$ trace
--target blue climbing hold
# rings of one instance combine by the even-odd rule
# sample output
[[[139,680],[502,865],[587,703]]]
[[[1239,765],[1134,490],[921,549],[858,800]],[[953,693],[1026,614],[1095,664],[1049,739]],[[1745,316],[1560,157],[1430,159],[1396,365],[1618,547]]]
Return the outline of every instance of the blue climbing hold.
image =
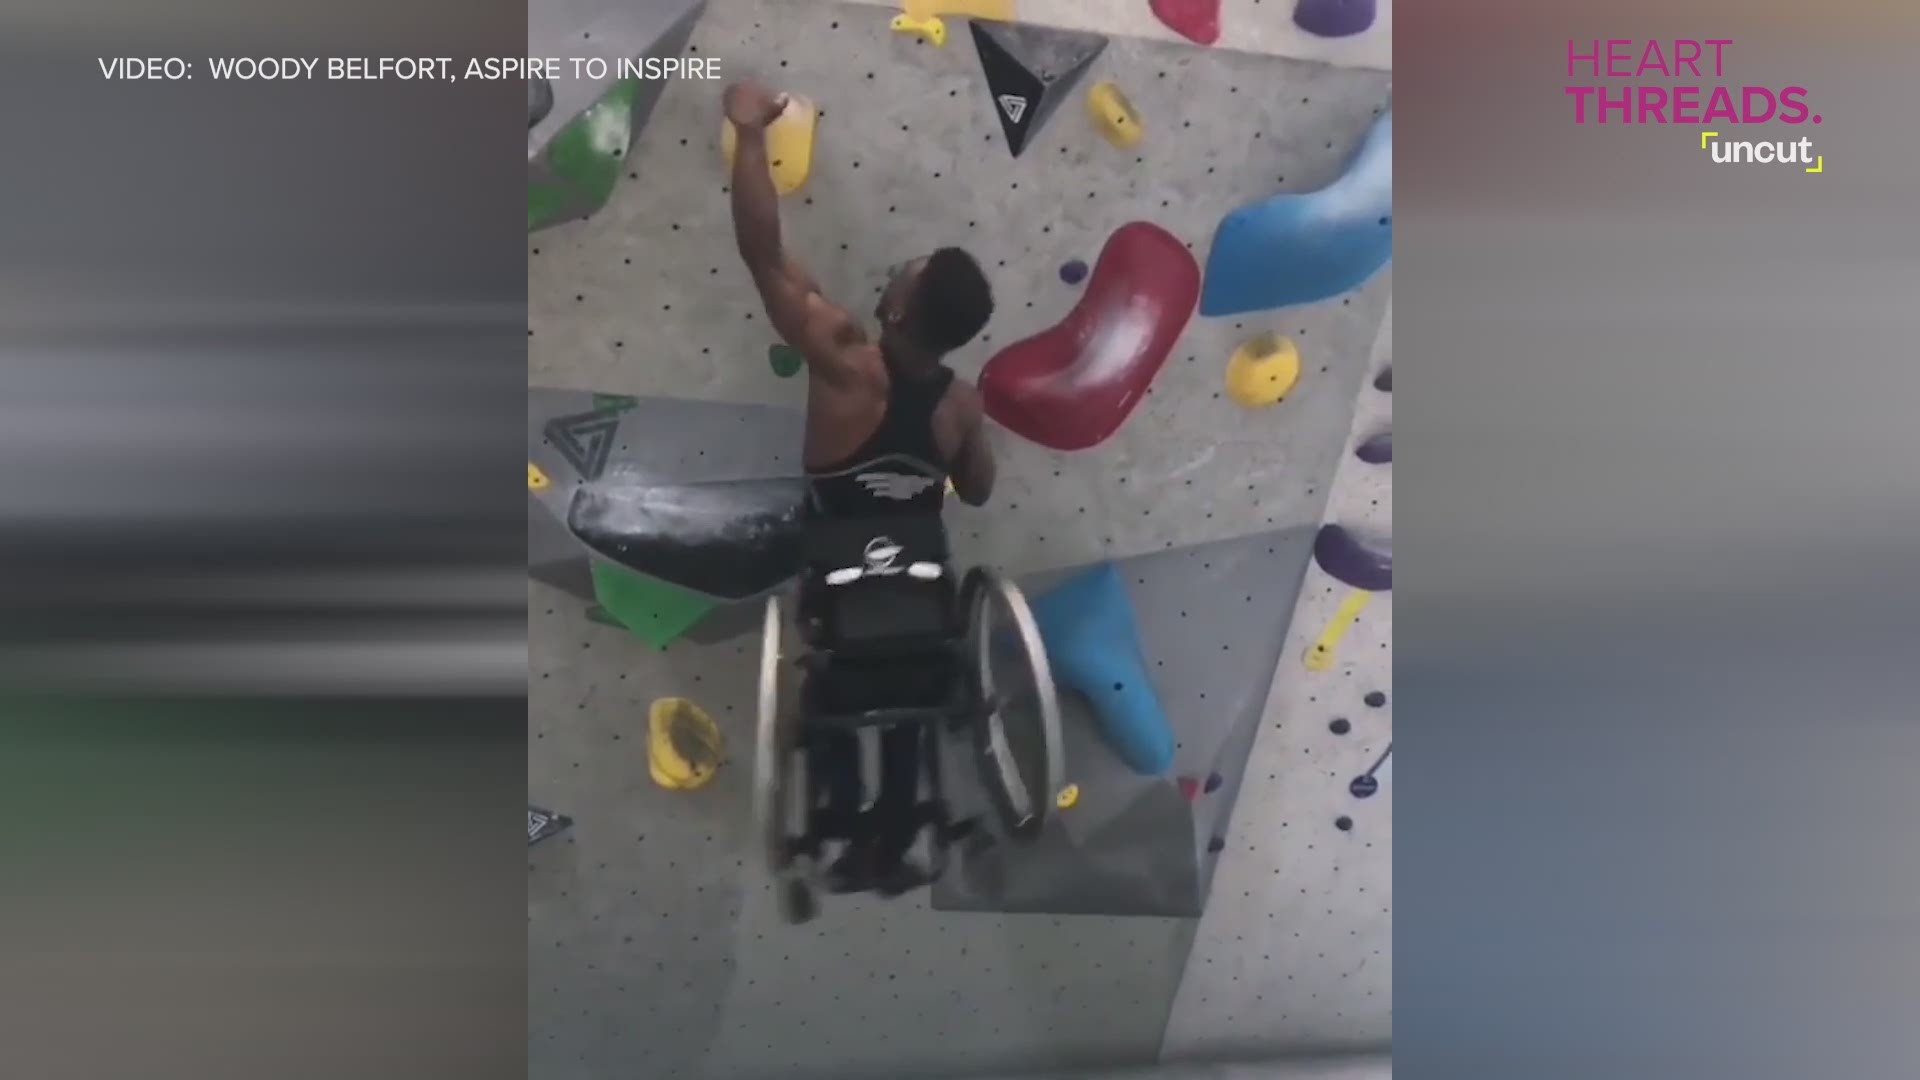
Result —
[[[1073,259],[1063,264],[1059,271],[1059,275],[1063,282],[1070,284],[1077,284],[1086,278],[1088,271],[1088,266],[1083,260]]]
[[[1143,775],[1160,775],[1173,765],[1175,743],[1164,709],[1148,678],[1133,613],[1122,579],[1111,564],[1102,564],[1077,575],[1039,597],[1031,604],[1057,683],[1081,693],[1091,704],[1100,733],[1132,770]]]
[[[1389,110],[1376,122],[1341,178],[1319,191],[1303,194],[1277,194],[1229,213],[1217,226],[1207,264],[1199,311],[1202,316],[1230,315],[1314,302],[1354,289],[1375,274],[1392,256],[1392,115]]]

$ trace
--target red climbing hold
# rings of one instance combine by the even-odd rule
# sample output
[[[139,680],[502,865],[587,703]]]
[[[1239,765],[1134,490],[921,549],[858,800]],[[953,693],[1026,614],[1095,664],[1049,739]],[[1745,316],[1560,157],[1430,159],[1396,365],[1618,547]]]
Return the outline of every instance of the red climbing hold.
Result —
[[[1177,781],[1178,788],[1185,799],[1192,801],[1196,798],[1199,792],[1199,784],[1196,779],[1189,777],[1180,777]]]
[[[1198,298],[1201,278],[1198,264],[1182,242],[1152,223],[1132,222],[1117,229],[1104,244],[1082,296],[1065,318],[1050,329],[1006,347],[987,362],[978,381],[987,412],[995,421],[1027,439],[1056,450],[1080,450],[1097,445],[1118,430],[1147,391],[1192,314]]]
[[[1219,14],[1220,0],[1150,0],[1151,9],[1166,25],[1187,38],[1203,45],[1211,45],[1218,40],[1220,29]]]

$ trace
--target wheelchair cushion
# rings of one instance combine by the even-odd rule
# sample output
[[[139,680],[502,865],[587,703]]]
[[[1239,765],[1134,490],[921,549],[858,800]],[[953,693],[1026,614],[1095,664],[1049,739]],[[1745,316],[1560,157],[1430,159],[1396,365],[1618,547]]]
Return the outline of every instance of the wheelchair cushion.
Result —
[[[1112,563],[1104,563],[1072,578],[1036,599],[1031,606],[1057,682],[1087,697],[1102,735],[1131,769],[1142,775],[1160,775],[1173,764],[1175,743],[1165,711],[1149,679],[1126,589]]]

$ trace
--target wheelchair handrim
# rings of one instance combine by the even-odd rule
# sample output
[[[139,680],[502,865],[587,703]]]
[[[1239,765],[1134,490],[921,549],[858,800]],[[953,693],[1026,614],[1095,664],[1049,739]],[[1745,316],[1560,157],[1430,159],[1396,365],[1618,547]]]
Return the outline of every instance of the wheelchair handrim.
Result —
[[[992,652],[990,604],[997,599],[1008,615],[1028,663],[1032,679],[1044,761],[1042,775],[1045,791],[1031,791],[1008,743],[1000,708],[984,714],[980,750],[994,760],[995,794],[1004,801],[1010,827],[1018,834],[1033,835],[1043,824],[1054,797],[1064,783],[1064,764],[1057,693],[1039,628],[1019,588],[996,573],[981,568],[972,584],[971,624],[973,660],[983,701],[992,703],[996,691],[991,662]]]
[[[791,862],[785,817],[788,804],[787,785],[790,745],[782,730],[780,680],[783,659],[782,655],[783,613],[778,595],[768,597],[764,618],[758,692],[754,786],[755,819],[761,831],[769,869],[777,873]]]

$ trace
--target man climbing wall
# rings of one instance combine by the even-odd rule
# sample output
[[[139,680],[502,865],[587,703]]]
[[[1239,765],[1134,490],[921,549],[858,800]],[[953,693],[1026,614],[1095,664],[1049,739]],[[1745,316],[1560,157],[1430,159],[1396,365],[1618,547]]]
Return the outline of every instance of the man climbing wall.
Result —
[[[994,310],[991,289],[974,257],[950,246],[897,267],[875,311],[882,330],[876,343],[847,311],[823,297],[817,282],[784,247],[765,129],[780,118],[790,100],[749,79],[727,87],[723,109],[736,130],[731,195],[737,244],[777,332],[802,355],[809,374],[803,457],[809,480],[808,522],[940,517],[949,477],[957,494],[971,505],[985,504],[996,475],[979,393],[943,363],[946,354],[974,338]],[[812,767],[825,781],[830,817],[845,822],[849,845],[830,870],[831,885],[837,892],[876,888],[894,894],[926,881],[925,873],[903,859],[916,836],[921,728],[900,724],[881,733],[881,789],[872,809],[865,811],[858,736],[843,730],[814,732],[807,738]],[[911,689],[874,685],[865,708],[894,704]]]

